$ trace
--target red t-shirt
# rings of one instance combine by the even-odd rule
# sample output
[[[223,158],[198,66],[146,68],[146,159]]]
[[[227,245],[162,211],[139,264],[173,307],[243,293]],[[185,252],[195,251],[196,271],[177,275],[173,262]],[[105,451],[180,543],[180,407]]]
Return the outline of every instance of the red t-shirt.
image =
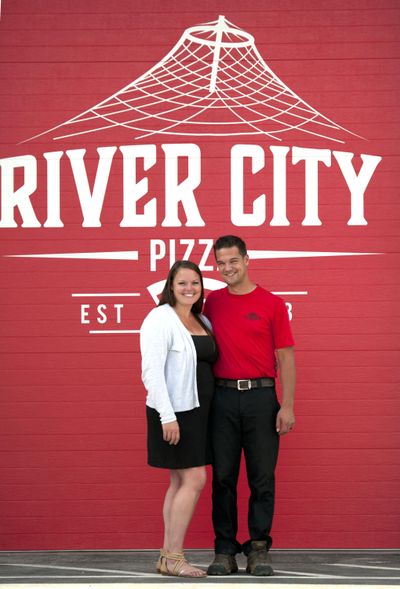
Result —
[[[208,295],[203,312],[210,319],[219,350],[219,356],[214,366],[214,375],[220,378],[237,379],[268,377],[276,377],[276,366],[275,349],[289,347],[294,345],[286,305],[282,299],[257,285],[252,292],[242,295],[231,294],[227,287],[212,292]]]

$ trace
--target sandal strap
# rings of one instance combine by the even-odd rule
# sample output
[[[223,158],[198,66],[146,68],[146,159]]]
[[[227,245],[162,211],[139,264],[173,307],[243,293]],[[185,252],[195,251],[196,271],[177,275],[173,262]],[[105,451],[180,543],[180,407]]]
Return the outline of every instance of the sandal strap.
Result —
[[[185,560],[184,553],[182,552],[172,552],[164,551],[164,552],[163,556],[168,559],[173,560],[178,560],[176,561],[183,559]]]
[[[169,574],[170,576],[196,578],[205,575],[194,575],[185,573],[185,565],[190,567],[194,570],[200,571],[200,569],[197,569],[188,563],[185,557],[183,552],[172,552],[164,551],[162,556],[163,564],[163,568],[164,574]],[[167,562],[174,561],[170,563]]]
[[[183,552],[172,552],[164,551],[163,557],[165,565],[165,571],[169,573],[172,576],[181,576],[181,574],[184,570],[184,566],[187,562],[184,556]],[[167,561],[175,561],[174,563],[169,565]]]
[[[168,553],[165,555],[165,559],[175,561],[175,565],[174,563],[172,570],[174,576],[181,576],[181,574],[184,570],[184,567],[187,562],[185,558],[183,553]]]
[[[161,571],[162,562],[162,558],[164,557],[167,551],[163,548],[161,548],[159,552],[159,557],[156,564],[156,569],[159,574]]]

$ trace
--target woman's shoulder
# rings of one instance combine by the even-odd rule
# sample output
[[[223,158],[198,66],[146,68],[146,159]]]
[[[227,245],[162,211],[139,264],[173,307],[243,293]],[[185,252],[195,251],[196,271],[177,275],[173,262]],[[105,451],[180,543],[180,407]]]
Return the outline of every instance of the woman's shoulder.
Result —
[[[151,309],[148,315],[157,315],[168,314],[172,308],[169,304],[163,304],[161,305],[156,306],[152,309]]]
[[[142,326],[144,325],[156,323],[161,327],[162,326],[169,322],[167,318],[172,317],[171,313],[172,309],[169,304],[165,304],[153,308],[146,316],[143,321]]]

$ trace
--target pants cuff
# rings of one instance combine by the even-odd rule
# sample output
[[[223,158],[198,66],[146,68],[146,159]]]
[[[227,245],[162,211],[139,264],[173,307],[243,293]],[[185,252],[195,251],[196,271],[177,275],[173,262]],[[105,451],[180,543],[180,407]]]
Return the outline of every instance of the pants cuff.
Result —
[[[253,538],[246,541],[242,546],[242,552],[247,556],[251,550],[251,542],[254,541],[265,541],[266,545],[267,551],[269,551],[272,545],[272,539],[269,535],[265,537],[257,538]]]
[[[226,554],[235,555],[242,552],[242,547],[240,543],[235,540],[217,539],[215,541],[215,553],[220,554]]]

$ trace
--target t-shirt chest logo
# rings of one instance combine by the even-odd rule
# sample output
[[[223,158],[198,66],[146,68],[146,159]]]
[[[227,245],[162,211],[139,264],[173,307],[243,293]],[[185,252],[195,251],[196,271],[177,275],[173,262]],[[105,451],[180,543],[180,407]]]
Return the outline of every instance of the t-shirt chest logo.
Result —
[[[255,312],[251,312],[246,315],[245,316],[246,319],[253,321],[257,321],[261,320],[261,317]]]

